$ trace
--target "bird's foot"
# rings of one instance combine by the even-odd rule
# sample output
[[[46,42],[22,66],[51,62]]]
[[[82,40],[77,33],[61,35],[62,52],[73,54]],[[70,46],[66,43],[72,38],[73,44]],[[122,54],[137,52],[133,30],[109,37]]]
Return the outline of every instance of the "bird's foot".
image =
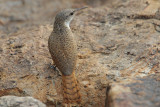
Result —
[[[50,68],[51,68],[56,71],[57,71],[57,69],[56,65],[54,65],[50,64]]]
[[[54,65],[50,64],[50,68],[54,70],[55,72],[56,70],[56,77],[61,76],[61,74],[59,70],[57,69],[56,65]]]

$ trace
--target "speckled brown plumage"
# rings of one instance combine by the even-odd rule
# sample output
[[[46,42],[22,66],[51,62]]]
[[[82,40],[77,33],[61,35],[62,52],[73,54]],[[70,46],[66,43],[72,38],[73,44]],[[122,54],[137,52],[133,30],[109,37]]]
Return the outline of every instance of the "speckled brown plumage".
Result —
[[[64,75],[68,75],[72,74],[73,70],[74,71],[76,63],[77,57],[77,52],[76,41],[75,41],[72,33],[71,30],[64,25],[60,23],[57,24],[59,25],[54,25],[59,27],[59,29],[54,27],[54,29],[49,38],[48,45],[50,53],[55,64],[61,72]]]
[[[68,104],[73,103],[80,103],[81,99],[81,95],[80,94],[79,89],[75,75],[75,69],[77,58],[77,47],[76,42],[73,35],[71,30],[69,26],[70,21],[72,20],[76,11],[81,9],[67,9],[58,13],[55,18],[54,27],[53,31],[50,36],[48,42],[49,51],[55,64],[58,68],[62,74],[62,82],[63,96],[64,102]]]

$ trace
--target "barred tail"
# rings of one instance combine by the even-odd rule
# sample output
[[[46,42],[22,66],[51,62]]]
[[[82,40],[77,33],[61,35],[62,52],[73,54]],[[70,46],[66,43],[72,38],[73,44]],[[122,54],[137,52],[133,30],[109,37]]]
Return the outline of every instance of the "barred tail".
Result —
[[[64,103],[69,104],[76,103],[80,103],[81,101],[81,96],[79,90],[81,89],[79,89],[77,81],[75,76],[75,72],[72,73],[72,74],[68,76],[62,75],[62,83],[63,93],[63,97]]]

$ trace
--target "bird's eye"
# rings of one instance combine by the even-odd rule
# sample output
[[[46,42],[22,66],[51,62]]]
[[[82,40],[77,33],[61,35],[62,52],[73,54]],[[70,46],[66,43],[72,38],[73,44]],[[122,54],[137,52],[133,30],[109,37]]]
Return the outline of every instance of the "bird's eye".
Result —
[[[71,15],[75,14],[73,13],[73,12],[69,14]]]

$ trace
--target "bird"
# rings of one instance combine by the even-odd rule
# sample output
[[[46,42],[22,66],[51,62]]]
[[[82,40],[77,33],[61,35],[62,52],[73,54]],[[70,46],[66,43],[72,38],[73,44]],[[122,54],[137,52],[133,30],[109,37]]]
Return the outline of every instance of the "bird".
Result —
[[[70,27],[70,23],[78,11],[79,11],[88,7],[81,7],[83,8],[69,9],[65,9],[57,13],[56,17],[55,18],[53,30],[50,35],[48,41],[48,48],[51,55],[52,59],[54,63],[61,73],[62,75],[62,84],[63,98],[63,102],[66,104],[74,104],[72,103],[80,104],[81,102],[81,97],[79,85],[75,75],[75,71],[77,59],[77,46],[76,41]]]

